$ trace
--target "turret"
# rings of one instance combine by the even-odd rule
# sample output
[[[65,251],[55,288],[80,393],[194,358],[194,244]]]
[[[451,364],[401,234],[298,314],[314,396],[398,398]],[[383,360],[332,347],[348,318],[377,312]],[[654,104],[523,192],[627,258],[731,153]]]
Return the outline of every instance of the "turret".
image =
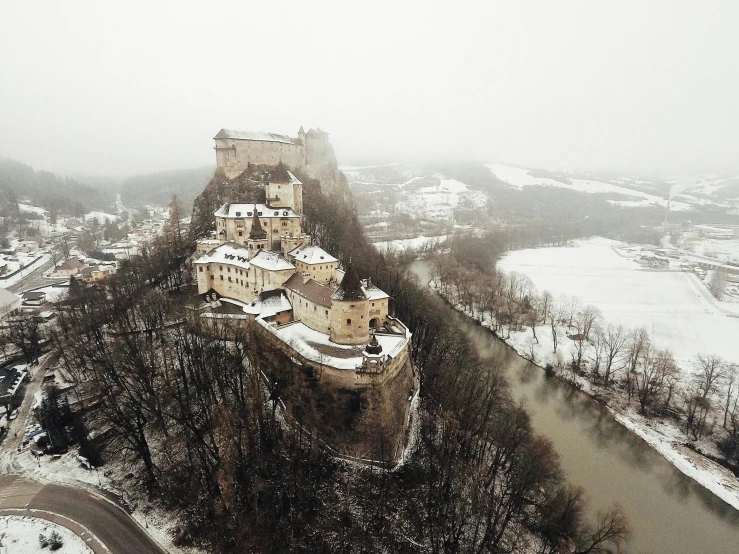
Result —
[[[252,223],[247,242],[248,254],[250,259],[256,255],[259,251],[268,247],[267,232],[262,228],[261,223],[258,217],[257,207],[255,203],[253,214]]]
[[[358,273],[350,262],[339,288],[331,295],[331,331],[330,340],[340,344],[366,344],[369,340],[369,322],[368,297],[364,291]]]

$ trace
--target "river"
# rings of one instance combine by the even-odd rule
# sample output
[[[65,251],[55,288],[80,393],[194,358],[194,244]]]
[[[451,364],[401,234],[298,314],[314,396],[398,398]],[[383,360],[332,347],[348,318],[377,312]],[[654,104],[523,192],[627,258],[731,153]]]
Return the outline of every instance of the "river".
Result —
[[[553,442],[569,482],[586,490],[590,508],[604,509],[616,502],[623,507],[633,528],[633,538],[628,546],[635,554],[739,554],[739,512],[679,471],[644,441],[618,423],[607,410],[581,392],[553,378],[547,378],[542,370],[524,359],[490,332],[447,305],[449,318],[454,318],[473,341],[482,358],[500,360],[508,377],[514,397],[524,402],[536,432],[547,437]],[[416,261],[409,267],[424,284],[430,279],[430,264],[424,261]]]

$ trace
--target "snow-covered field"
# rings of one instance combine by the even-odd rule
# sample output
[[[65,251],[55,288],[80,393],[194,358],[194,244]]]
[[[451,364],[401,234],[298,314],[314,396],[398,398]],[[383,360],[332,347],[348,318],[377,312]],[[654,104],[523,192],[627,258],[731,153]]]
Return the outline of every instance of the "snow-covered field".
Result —
[[[424,187],[411,191],[403,191],[396,206],[399,211],[420,219],[440,220],[453,219],[454,211],[465,204],[471,208],[480,208],[485,206],[487,202],[487,196],[480,191],[472,190],[465,184],[457,180],[440,178],[439,185]]]
[[[51,260],[52,258],[51,254],[38,252],[32,255],[24,256],[19,254],[20,263],[9,262],[8,266],[8,273],[19,272],[4,278],[0,278],[0,287],[5,288],[18,283],[32,272]],[[23,272],[18,271],[23,265]]]
[[[87,545],[83,539],[67,528],[36,517],[24,516],[0,516],[0,538],[1,552],[9,554],[40,554],[50,552],[49,547],[42,548],[39,541],[39,535],[42,534],[48,537],[55,530],[61,537],[63,545],[54,551],[60,554],[92,554],[93,550]]]
[[[633,199],[616,200],[608,200],[613,204],[632,207],[654,205],[665,207],[668,202],[665,198],[640,191],[597,180],[570,178],[562,181],[546,177],[538,177],[531,175],[530,170],[501,164],[487,164],[487,166],[495,176],[515,187],[520,188],[533,185],[552,186],[588,193],[616,193],[626,196],[633,197]],[[692,207],[687,203],[672,201],[670,205],[670,210],[677,211],[688,210]]]
[[[573,246],[531,249],[511,252],[498,262],[498,267],[507,272],[517,272],[528,276],[539,291],[549,290],[555,298],[561,295],[576,296],[585,304],[591,304],[600,309],[606,322],[631,328],[645,326],[658,346],[671,348],[679,364],[687,369],[696,355],[705,353],[716,354],[735,362],[739,362],[739,349],[736,345],[736,339],[739,335],[739,318],[728,315],[712,298],[706,288],[692,273],[644,270],[639,264],[618,254],[612,246],[620,244],[600,237],[576,242]]]

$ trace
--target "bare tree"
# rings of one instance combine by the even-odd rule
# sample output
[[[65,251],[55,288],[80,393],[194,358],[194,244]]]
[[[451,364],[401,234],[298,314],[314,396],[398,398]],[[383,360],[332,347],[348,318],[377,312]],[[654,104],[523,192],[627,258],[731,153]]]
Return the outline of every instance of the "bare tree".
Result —
[[[724,414],[723,423],[723,428],[726,429],[727,424],[727,420],[732,403],[736,404],[737,392],[737,381],[739,378],[739,367],[735,364],[731,364],[726,367],[724,379],[725,389]]]
[[[698,373],[696,383],[701,395],[704,400],[716,392],[719,385],[724,376],[726,369],[726,365],[721,357],[714,355],[697,355],[697,367]]]
[[[598,323],[601,318],[601,312],[595,306],[587,305],[577,314],[576,325],[578,332],[584,335],[585,340],[590,340],[590,335],[592,330]]]
[[[612,374],[619,370],[623,367],[622,362],[629,336],[622,326],[615,327],[609,324],[605,329],[600,331],[600,333],[604,346],[604,359],[605,363],[604,376],[604,382],[607,387]]]
[[[727,280],[727,275],[725,270],[721,269],[714,271],[712,278],[708,287],[713,296],[718,300],[722,300]]]

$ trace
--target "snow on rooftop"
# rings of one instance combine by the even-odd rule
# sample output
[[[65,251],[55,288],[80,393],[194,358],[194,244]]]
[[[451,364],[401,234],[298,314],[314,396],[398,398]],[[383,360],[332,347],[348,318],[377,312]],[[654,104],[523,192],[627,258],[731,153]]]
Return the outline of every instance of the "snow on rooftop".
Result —
[[[241,218],[246,218],[253,217],[256,208],[258,217],[266,218],[279,217],[287,217],[296,218],[301,217],[290,208],[276,208],[270,207],[265,204],[232,204],[226,203],[213,214],[218,217]]]
[[[295,266],[288,261],[278,252],[263,250],[261,250],[258,254],[251,259],[250,263],[255,266],[268,270],[276,271],[285,270],[294,270]]]
[[[337,262],[337,259],[318,246],[299,246],[288,253],[288,255],[294,257],[296,261],[300,261],[307,264],[313,264]]]
[[[292,306],[284,293],[280,290],[275,290],[260,294],[249,304],[245,306],[244,310],[246,313],[254,315],[259,318],[268,318],[283,312],[292,310]]]
[[[290,144],[294,144],[293,139],[288,136],[269,132],[251,131],[242,131],[226,129],[221,129],[213,139],[223,139],[246,140],[253,141],[276,142]]]
[[[193,262],[196,264],[221,263],[228,264],[249,270],[250,266],[246,249],[234,243],[227,243],[213,249]]]
[[[339,369],[354,370],[362,365],[362,352],[365,345],[343,345],[331,342],[328,335],[311,329],[300,321],[282,326],[271,325],[259,319],[257,321],[284,342],[296,350],[300,355],[313,362],[332,366]],[[392,358],[401,352],[408,342],[407,337],[400,335],[383,335],[377,334],[377,338],[385,353]]]
[[[290,178],[290,183],[294,185],[302,185],[302,183],[291,171],[287,171],[287,173]]]

